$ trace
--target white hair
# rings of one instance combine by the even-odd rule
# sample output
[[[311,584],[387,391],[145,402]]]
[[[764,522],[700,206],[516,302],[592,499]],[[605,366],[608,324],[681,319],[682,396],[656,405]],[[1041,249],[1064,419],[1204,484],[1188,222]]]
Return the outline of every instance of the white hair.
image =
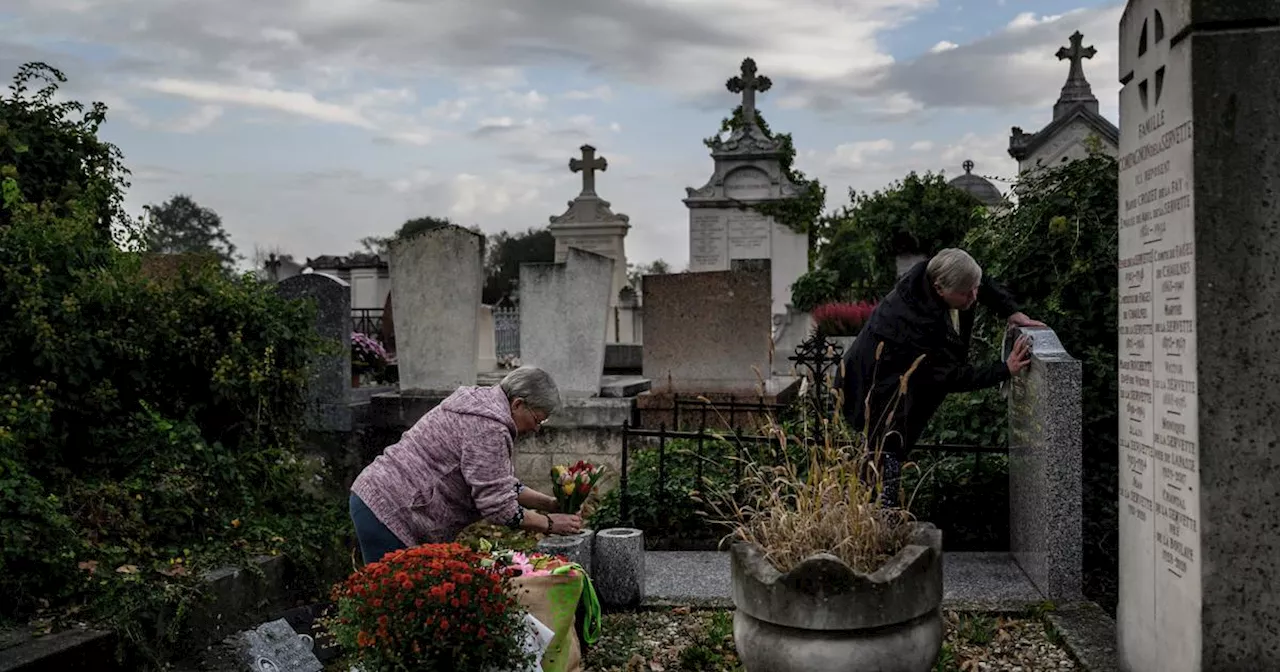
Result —
[[[550,374],[543,370],[532,366],[523,366],[514,370],[503,378],[499,385],[510,401],[522,397],[530,408],[550,414],[557,410],[562,403],[558,387]]]
[[[939,252],[929,260],[926,270],[927,278],[945,291],[967,292],[976,287],[981,281],[983,272],[978,263],[965,251],[957,248],[948,248]]]

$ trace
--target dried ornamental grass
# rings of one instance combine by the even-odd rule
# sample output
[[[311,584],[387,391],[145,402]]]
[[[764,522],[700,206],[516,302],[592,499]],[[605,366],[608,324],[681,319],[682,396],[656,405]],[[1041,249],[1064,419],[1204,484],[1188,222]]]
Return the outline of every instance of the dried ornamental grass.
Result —
[[[915,521],[908,508],[883,504],[884,476],[880,467],[886,439],[893,432],[870,432],[879,439],[869,448],[868,431],[850,432],[837,414],[832,418],[817,418],[817,440],[807,439],[800,458],[793,457],[788,434],[776,425],[769,429],[778,442],[774,453],[780,457],[780,464],[770,464],[747,452],[743,459],[743,478],[734,491],[713,493],[706,501],[715,519],[733,530],[725,538],[757,544],[774,567],[784,574],[815,553],[830,553],[861,573],[873,573],[903,548],[913,535]],[[923,359],[922,354],[902,377],[894,396],[876,427],[890,426],[909,379]],[[807,419],[803,433],[807,437],[814,436]],[[864,427],[872,427],[869,405]],[[876,350],[879,361],[883,345]]]

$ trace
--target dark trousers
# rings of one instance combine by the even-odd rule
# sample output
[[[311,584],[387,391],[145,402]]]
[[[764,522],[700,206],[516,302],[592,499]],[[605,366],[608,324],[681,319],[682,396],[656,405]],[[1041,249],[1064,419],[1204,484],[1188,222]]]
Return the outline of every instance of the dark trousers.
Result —
[[[388,553],[406,548],[405,544],[379,520],[364,502],[352,492],[349,499],[349,508],[363,560],[366,564],[378,561]]]

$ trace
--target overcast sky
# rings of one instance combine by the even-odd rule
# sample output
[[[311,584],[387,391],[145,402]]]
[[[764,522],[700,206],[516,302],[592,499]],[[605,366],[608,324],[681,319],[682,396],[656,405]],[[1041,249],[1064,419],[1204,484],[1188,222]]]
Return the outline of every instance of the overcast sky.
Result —
[[[110,105],[105,137],[120,146],[133,173],[127,205],[133,212],[180,192],[219,212],[234,243],[248,257],[256,246],[306,257],[355,251],[362,236],[390,234],[407,218],[434,214],[491,232],[544,226],[579,192],[581,181],[566,165],[589,142],[610,162],[596,189],[633,223],[625,245],[632,263],[662,258],[681,270],[689,257],[684,188],[704,185],[713,162],[701,143],[739,101],[724,86],[747,55],[775,85],[758,103],[775,130],[794,133],[799,169],[827,183],[829,208],[845,202],[847,189],[878,190],[912,170],[959,173],[966,158],[983,174],[1010,178],[1017,168],[1006,152],[1011,125],[1033,132],[1045,125],[1068,70],[1054,55],[1076,29],[1099,54],[1084,67],[1106,116],[1116,122],[1118,20],[1124,3],[1111,0],[260,0],[7,0],[0,4],[0,72],[7,81],[23,61],[43,60],[67,73],[69,96]]]

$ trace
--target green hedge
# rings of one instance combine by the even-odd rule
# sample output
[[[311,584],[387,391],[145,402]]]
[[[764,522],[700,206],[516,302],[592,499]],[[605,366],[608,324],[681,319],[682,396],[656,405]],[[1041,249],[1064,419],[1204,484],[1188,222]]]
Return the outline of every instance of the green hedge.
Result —
[[[315,578],[342,541],[343,507],[308,496],[298,450],[303,430],[309,362],[321,351],[311,304],[282,300],[270,287],[198,262],[159,271],[102,235],[103,217],[118,197],[113,171],[80,176],[66,189],[57,189],[31,148],[47,136],[95,131],[67,120],[75,109],[52,105],[51,85],[33,97],[6,99],[0,124],[0,160],[23,159],[0,164],[3,179],[0,230],[0,395],[0,591],[0,617],[55,627],[60,620],[95,621],[117,627],[133,650],[145,653],[139,668],[157,664],[182,632],[184,616],[197,599],[200,571],[260,554],[286,553],[305,577]],[[74,153],[96,138],[47,146]],[[18,118],[44,120],[47,126],[8,124]]]

